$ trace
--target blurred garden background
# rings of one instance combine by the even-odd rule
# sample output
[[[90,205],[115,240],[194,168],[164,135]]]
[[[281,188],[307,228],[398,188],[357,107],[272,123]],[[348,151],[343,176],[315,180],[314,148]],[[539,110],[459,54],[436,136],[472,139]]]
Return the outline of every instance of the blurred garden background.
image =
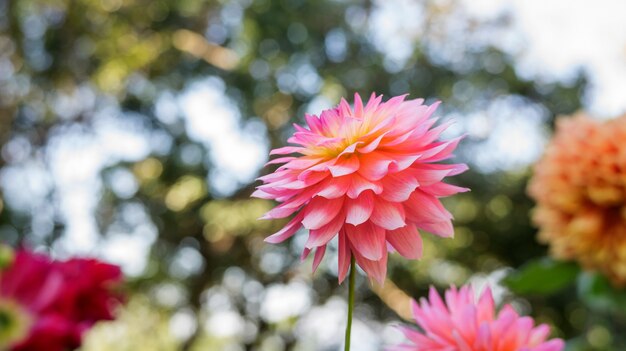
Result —
[[[387,284],[373,288],[363,275],[358,280],[353,349],[361,351],[378,350],[403,337],[394,327],[409,315],[407,296],[422,297],[431,284],[439,288],[471,282],[494,285],[497,301],[512,302],[519,310],[555,327],[554,334],[568,341],[568,350],[626,350],[626,294],[593,273],[580,273],[577,264],[548,260],[546,247],[538,243],[530,219],[533,202],[527,197],[527,182],[552,133],[555,117],[585,110],[599,118],[612,118],[626,112],[626,4],[618,0],[577,1],[363,0],[0,0],[0,242],[16,247],[23,246],[59,257],[94,256],[121,266],[126,277],[127,302],[116,321],[99,324],[86,336],[83,351],[200,350],[286,350],[334,351],[341,347],[346,306],[346,285],[337,286],[336,254],[332,247],[314,276],[309,262],[299,263],[305,235],[277,246],[265,244],[262,238],[280,229],[284,222],[256,220],[274,205],[269,201],[250,198],[257,177],[272,170],[266,166],[269,149],[282,146],[306,113],[317,113],[358,92],[423,97],[429,102],[443,101],[437,115],[456,121],[445,136],[467,135],[457,151],[457,161],[469,163],[470,170],[453,181],[473,190],[446,200],[455,218],[456,238],[448,241],[425,234],[424,258],[418,262],[391,257]]]

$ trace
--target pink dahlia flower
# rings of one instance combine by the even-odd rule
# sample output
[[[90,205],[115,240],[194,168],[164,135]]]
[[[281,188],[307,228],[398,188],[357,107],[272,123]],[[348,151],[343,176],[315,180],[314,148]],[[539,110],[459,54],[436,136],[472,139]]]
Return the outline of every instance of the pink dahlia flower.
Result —
[[[422,251],[421,229],[443,237],[453,237],[452,215],[442,206],[439,198],[468,190],[441,182],[445,177],[459,174],[468,168],[463,164],[442,164],[437,162],[450,158],[460,139],[436,141],[449,124],[432,127],[438,119],[430,117],[439,103],[428,106],[420,99],[406,101],[403,95],[382,103],[382,96],[372,95],[365,107],[359,95],[355,94],[354,109],[343,99],[338,107],[323,111],[320,116],[306,115],[307,128],[295,125],[296,133],[287,141],[298,146],[288,146],[273,150],[270,155],[293,155],[276,158],[267,164],[282,164],[275,172],[260,178],[264,183],[252,194],[256,197],[275,200],[281,203],[261,218],[268,219],[284,218],[296,214],[282,230],[266,238],[266,242],[279,243],[290,237],[302,226],[310,231],[303,258],[315,249],[314,270],[319,265],[329,241],[338,235],[339,265],[339,282],[343,281],[349,268],[351,255],[355,257],[358,264],[370,277],[382,284],[386,275],[388,250],[396,250],[405,258],[420,259]]]
[[[414,301],[412,302],[413,316],[421,331],[406,327],[402,330],[411,343],[392,347],[389,351],[442,351],[446,350],[467,351],[562,351],[565,343],[560,339],[546,340],[551,329],[546,325],[535,326],[532,317],[522,317],[509,305],[505,305],[497,314],[495,308],[491,290],[488,288],[476,299],[472,288],[465,286],[458,290],[454,287],[445,292],[445,303],[435,289],[431,287],[428,300],[422,298],[419,305]]]
[[[4,349],[3,342],[10,345],[9,350],[16,351],[44,350],[51,351],[64,351],[78,348],[81,343],[82,335],[98,321],[113,319],[113,309],[121,303],[121,296],[113,290],[121,282],[122,276],[119,267],[101,262],[94,259],[73,259],[66,261],[52,261],[49,257],[20,249],[15,255],[13,263],[5,269],[0,271],[0,317],[4,317],[4,324],[0,326],[0,349]],[[8,326],[4,336],[2,326]]]

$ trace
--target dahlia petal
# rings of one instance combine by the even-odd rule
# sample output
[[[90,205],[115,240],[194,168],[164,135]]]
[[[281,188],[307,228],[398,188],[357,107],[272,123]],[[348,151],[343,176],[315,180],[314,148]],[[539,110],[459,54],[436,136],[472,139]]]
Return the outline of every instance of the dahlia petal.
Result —
[[[320,119],[315,115],[305,114],[305,119],[306,123],[311,131],[317,133],[322,134],[322,125]]]
[[[368,180],[372,181],[376,181],[382,179],[389,171],[389,165],[394,161],[379,152],[373,152],[368,154],[361,158],[360,166],[358,169],[358,173]]]
[[[370,278],[375,280],[378,284],[383,285],[385,279],[387,268],[387,251],[383,250],[382,257],[378,260],[370,260],[360,255],[356,250],[354,254],[358,264],[367,274]]]
[[[279,158],[278,158],[271,160],[264,165],[266,166],[276,164],[285,163],[296,159],[296,157],[281,157]]]
[[[372,93],[365,108],[366,113],[367,112],[371,112],[377,108],[380,104],[382,100],[382,95],[378,96],[374,93]]]
[[[533,329],[529,337],[528,343],[532,346],[538,345],[543,342],[548,337],[550,330],[550,329],[547,325],[543,324],[540,325]]]
[[[469,188],[461,187],[450,184],[439,182],[441,183],[436,183],[429,186],[424,187],[420,186],[420,189],[426,193],[438,197],[445,197],[460,193],[467,192],[471,190]]]
[[[340,113],[345,116],[351,116],[352,114],[352,112],[349,103],[343,98],[341,98],[339,106]]]
[[[301,254],[300,260],[303,261],[307,259],[310,254],[311,250],[311,249],[305,247],[303,250],[303,252]]]
[[[452,216],[444,207],[437,198],[421,191],[420,189],[416,189],[411,195],[405,206],[410,219],[417,221],[435,221],[450,220]]]
[[[352,183],[352,178],[349,176],[345,176],[341,177],[331,177],[327,179],[324,183],[320,185],[321,190],[316,195],[329,199],[333,199],[344,196]]]
[[[258,219],[264,220],[285,218],[291,215],[300,209],[296,206],[289,206],[288,202],[287,204],[284,203],[276,207],[275,207]]]
[[[415,177],[408,173],[397,173],[395,174],[390,174],[383,179],[382,182],[383,192],[381,193],[381,197],[386,200],[392,202],[402,202],[407,201],[411,194],[420,184]]]
[[[410,168],[409,172],[414,176],[421,186],[426,186],[434,184],[439,182],[445,177],[452,172],[452,167],[439,167],[442,166],[450,166],[448,165],[442,165],[420,164],[421,165],[416,165]]]
[[[333,165],[329,165],[328,168],[331,173],[334,177],[338,177],[354,173],[359,169],[360,162],[358,156],[354,155],[344,156],[338,158]]]
[[[293,144],[299,144],[307,148],[317,145],[326,138],[322,135],[313,133],[307,130],[303,132],[298,132],[294,133],[291,137],[287,139],[287,142]]]
[[[295,123],[292,123],[292,125],[296,131],[296,132],[305,133],[311,133],[311,130],[305,128]]]
[[[258,178],[256,179],[262,181],[265,183],[279,181],[281,180],[293,178],[295,175],[293,171],[287,170],[279,170],[275,172],[265,175]]]
[[[280,243],[284,241],[294,235],[297,230],[301,228],[301,221],[303,216],[301,212],[290,221],[279,231],[265,238],[264,241],[273,244]]]
[[[334,148],[344,143],[345,139],[344,137],[336,137],[332,138],[328,137],[327,138],[323,138],[314,145],[317,147],[327,147]]]
[[[323,161],[325,158],[317,157],[311,157],[306,156],[302,157],[296,158],[287,163],[280,167],[280,169],[284,169],[301,170],[309,168]]]
[[[400,255],[408,259],[421,259],[423,248],[422,239],[416,227],[412,224],[409,224],[401,228],[387,232],[386,239]]]
[[[415,127],[420,125],[420,121],[427,119],[426,113],[429,107],[425,105],[417,104],[413,103],[410,109],[404,109],[397,114],[396,122],[393,127],[399,132],[402,133],[415,129]]]
[[[323,134],[334,135],[341,127],[341,121],[339,117],[338,109],[332,109],[326,110],[321,113],[320,118],[322,124],[322,128],[324,132]]]
[[[451,140],[443,142],[432,144],[437,145],[428,149],[422,152],[422,162],[435,162],[444,160],[450,157],[457,146],[464,136],[462,136]]]
[[[324,255],[326,250],[326,245],[324,245],[317,248],[315,253],[313,262],[312,271],[315,272],[319,266]]]
[[[343,198],[333,199],[327,199],[317,196],[310,201],[304,209],[304,217],[302,221],[303,226],[307,229],[318,229],[332,221],[342,209],[343,202]]]
[[[364,108],[362,100],[359,94],[355,92],[354,97],[354,116],[361,118],[363,117]]]
[[[359,145],[363,144],[363,142],[359,141],[350,145],[343,150],[338,156],[339,157],[345,155],[352,154],[356,152]]]
[[[430,233],[444,238],[450,238],[454,237],[454,228],[450,220],[445,221],[435,222],[417,222],[416,225],[417,227]]]
[[[282,155],[295,153],[299,153],[303,154],[303,153],[306,149],[307,148],[290,146],[286,146],[280,148],[274,149],[270,151],[270,155]]]
[[[366,145],[358,148],[357,151],[362,154],[364,154],[372,152],[378,147],[381,141],[386,135],[388,133],[383,133],[380,135],[375,139]]]
[[[389,167],[389,171],[394,172],[399,172],[404,170],[408,168],[415,163],[416,160],[420,159],[423,156],[418,154],[416,155],[394,155],[394,160]]]
[[[254,197],[264,199],[274,199],[274,195],[271,194],[263,191],[264,190],[256,189],[251,195],[251,197]]]
[[[452,335],[456,342],[456,346],[458,347],[458,351],[473,351],[469,344],[468,344],[460,334],[458,330],[454,329],[453,328]]]
[[[361,193],[367,190],[372,190],[376,194],[381,194],[383,190],[382,185],[377,182],[371,182],[366,179],[361,177],[358,173],[351,175],[352,182],[347,192],[348,197],[354,199],[358,197]]]
[[[386,251],[386,247],[385,230],[382,228],[372,224],[371,222],[367,222],[358,226],[348,225],[345,227],[348,238],[354,250],[367,259],[376,261],[381,259]]]
[[[309,236],[307,241],[304,247],[311,248],[318,247],[322,246],[326,244],[337,234],[344,224],[345,218],[342,214],[335,217],[327,224],[318,229],[314,229],[310,230]]]
[[[376,199],[375,205],[370,219],[376,225],[388,230],[393,230],[402,227],[406,225],[405,218],[405,213],[403,205],[398,203],[390,202],[380,199]]]
[[[350,267],[351,257],[351,252],[348,241],[346,231],[345,233],[345,227],[340,230],[339,234],[338,245],[338,281],[340,285],[344,280]]]
[[[434,128],[431,129],[422,135],[420,139],[423,144],[429,144],[433,142],[440,136],[442,132],[446,130],[453,124],[454,124],[454,121],[447,121]],[[434,122],[437,120],[435,119],[432,121]]]
[[[324,179],[329,175],[327,171],[327,167],[330,162],[322,162],[302,172],[295,178],[304,182],[305,186],[309,186],[315,184]]]
[[[356,226],[361,224],[367,221],[370,217],[374,209],[374,195],[371,191],[367,191],[360,194],[360,196],[356,199],[351,199],[349,198],[345,200],[346,218],[346,223],[351,224]]]
[[[552,339],[533,349],[533,351],[561,351],[565,348],[565,344],[563,340],[561,339]]]
[[[494,317],[495,303],[493,298],[492,291],[488,286],[482,293],[480,298],[477,304],[477,316],[479,320],[484,321],[492,321]]]

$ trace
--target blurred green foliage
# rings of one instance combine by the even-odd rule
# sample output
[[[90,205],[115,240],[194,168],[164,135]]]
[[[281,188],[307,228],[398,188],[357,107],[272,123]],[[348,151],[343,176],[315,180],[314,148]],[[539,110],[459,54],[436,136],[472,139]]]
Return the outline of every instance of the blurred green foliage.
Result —
[[[261,120],[270,147],[282,146],[291,131],[290,123],[302,121],[303,113],[321,99],[333,103],[353,93],[409,94],[444,101],[440,115],[456,115],[462,126],[467,115],[488,109],[494,101],[505,101],[514,114],[529,107],[539,112],[543,126],[549,131],[555,116],[577,110],[586,81],[583,76],[568,84],[548,83],[522,78],[515,67],[515,58],[491,45],[470,47],[446,61],[432,47],[462,47],[468,34],[507,23],[473,23],[447,2],[428,1],[421,4],[425,18],[423,32],[409,41],[410,55],[396,62],[372,40],[371,20],[379,4],[366,1],[300,0],[221,1],[187,0],[0,0],[0,97],[0,171],[32,161],[43,167],[45,176],[51,177],[51,160],[46,156],[60,134],[77,128],[87,136],[97,132],[102,111],[117,111],[121,118],[136,121],[144,131],[168,141],[139,160],[117,159],[97,176],[105,180],[116,170],[128,170],[138,187],[130,196],[123,196],[104,180],[94,215],[103,240],[114,231],[131,231],[132,220],[124,219],[130,205],[141,207],[158,234],[149,249],[149,260],[144,272],[130,279],[129,290],[134,296],[118,322],[100,326],[88,337],[84,350],[123,350],[226,349],[236,344],[248,350],[309,349],[298,343],[292,315],[280,324],[262,316],[259,297],[268,286],[308,277],[314,290],[313,302],[320,305],[345,292],[337,283],[330,257],[313,278],[308,263],[300,264],[296,242],[275,246],[264,245],[261,238],[279,229],[282,223],[255,220],[273,204],[248,197],[256,183],[241,184],[226,196],[210,186],[215,166],[210,160],[211,148],[191,137],[182,118],[166,121],[158,115],[157,101],[165,96],[179,96],[196,80],[215,76],[224,83],[225,98],[235,105],[244,120]],[[481,169],[474,160],[500,151],[487,148],[488,136],[469,135],[459,148],[458,158],[469,163],[472,170],[453,180],[473,190],[446,201],[456,218],[456,239],[444,240],[425,235],[425,259],[414,263],[392,256],[389,278],[412,297],[424,296],[428,285],[462,284],[476,275],[525,266],[507,280],[510,288],[530,301],[518,300],[532,316],[556,326],[556,334],[571,340],[571,350],[622,350],[626,345],[623,313],[606,307],[605,297],[617,294],[607,284],[581,277],[578,292],[564,289],[578,270],[568,263],[526,263],[547,253],[538,243],[528,217],[533,205],[524,193],[529,167]],[[59,186],[54,182],[42,196],[52,208],[51,222],[42,229],[36,225],[43,214],[36,208],[23,209],[0,196],[0,239],[10,244],[50,248],[65,235],[66,221],[60,213]],[[226,294],[221,304],[240,314],[251,335],[221,339],[205,331],[215,306],[211,300]],[[398,318],[363,282],[357,295],[366,306],[360,318],[385,321]],[[170,336],[171,317],[183,312],[196,323],[188,335]],[[438,26],[448,18],[458,22],[463,35],[438,38]],[[198,257],[190,269],[179,268],[180,257]],[[200,150],[199,162],[186,162],[184,155],[189,150]],[[241,280],[237,288],[228,287],[231,279]],[[63,104],[78,99],[78,106]]]

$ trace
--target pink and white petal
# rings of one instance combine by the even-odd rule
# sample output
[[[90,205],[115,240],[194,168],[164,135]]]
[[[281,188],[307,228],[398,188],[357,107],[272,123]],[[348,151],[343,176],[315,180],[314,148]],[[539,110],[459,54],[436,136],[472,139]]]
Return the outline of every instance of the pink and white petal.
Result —
[[[385,280],[387,269],[387,252],[385,249],[382,256],[377,260],[370,260],[361,255],[357,252],[354,253],[357,262],[360,267],[365,271],[368,276],[379,284],[383,286]]]
[[[299,153],[304,154],[304,153],[307,149],[302,147],[288,146],[287,146],[271,150],[269,155],[285,155],[295,153]]]
[[[431,144],[425,151],[421,151],[422,157],[422,162],[435,162],[443,160],[449,158],[452,154],[463,137],[458,137],[448,141],[435,143]]]
[[[300,260],[303,261],[307,259],[310,254],[311,250],[311,249],[305,247],[303,250],[302,254],[301,252]]]
[[[326,245],[322,245],[324,246],[317,247],[314,257],[312,268],[313,273],[315,273],[320,264],[322,259],[324,256],[326,249]]]
[[[347,192],[348,197],[353,199],[358,198],[361,193],[367,190],[372,190],[375,194],[379,194],[383,192],[383,187],[380,182],[373,182],[366,179],[361,176],[357,173],[352,175],[351,176],[352,182]]]
[[[418,189],[416,189],[405,203],[405,207],[408,218],[413,221],[420,222],[436,222],[446,220],[450,220],[452,216],[441,203],[439,199]]]
[[[320,186],[320,190],[316,195],[329,199],[335,199],[344,196],[348,190],[352,183],[352,179],[349,175],[341,177],[330,177],[323,182]]]
[[[561,351],[565,348],[565,344],[563,340],[561,339],[552,339],[533,349],[532,351]]]
[[[528,342],[529,346],[533,347],[538,345],[545,341],[547,338],[550,332],[550,328],[548,325],[542,324],[532,330],[529,337]]]
[[[438,183],[444,178],[449,175],[452,170],[450,165],[443,165],[421,164],[416,164],[408,170],[415,178],[421,186],[426,186]]]
[[[422,257],[423,249],[423,244],[421,236],[415,225],[411,224],[407,224],[406,226],[392,231],[388,231],[386,235],[386,239],[399,254],[408,259],[419,259]]]
[[[445,238],[450,238],[454,237],[454,228],[450,220],[445,220],[438,222],[417,222],[416,225],[418,228],[426,231],[432,234]]]
[[[301,157],[291,160],[279,168],[281,169],[285,169],[302,170],[307,169],[316,165],[324,161],[324,158],[318,157],[305,156]]]
[[[282,204],[276,207],[275,207],[258,219],[264,220],[275,219],[285,218],[291,215],[300,209],[296,206],[292,207],[284,204]]]
[[[275,195],[268,193],[260,189],[256,189],[251,195],[251,197],[254,197],[264,199],[274,199],[275,197]]]
[[[294,235],[301,227],[302,213],[299,213],[290,221],[279,231],[265,238],[264,241],[270,243],[275,244],[280,243],[284,241]]]
[[[495,303],[491,289],[487,286],[482,293],[478,301],[477,305],[477,316],[478,320],[483,321],[487,321],[492,322],[495,316]]]
[[[327,244],[339,231],[344,225],[345,221],[345,217],[343,214],[339,214],[330,221],[329,223],[318,229],[310,230],[308,239],[304,247],[310,248],[319,247]]]
[[[365,258],[372,260],[380,260],[387,252],[386,247],[385,230],[382,228],[375,225],[370,222],[367,222],[358,226],[348,225],[345,226],[347,235],[353,249]]]
[[[304,208],[304,216],[302,223],[305,228],[310,230],[314,229],[318,229],[324,226],[333,220],[338,215],[342,208],[344,200],[343,198],[331,199],[327,199],[316,195]]]
[[[352,154],[346,156],[342,156],[336,159],[334,164],[328,166],[328,169],[331,173],[333,177],[338,177],[343,176],[354,173],[359,169],[360,165],[359,156]]]
[[[352,255],[349,242],[346,233],[345,228],[341,228],[339,232],[338,249],[338,281],[340,285],[343,282],[348,272],[350,265]]]
[[[374,209],[370,218],[371,221],[378,226],[387,230],[392,230],[406,226],[406,218],[403,204],[393,202],[389,202],[380,198],[377,198],[374,205]]]
[[[419,154],[405,155],[398,155],[388,154],[393,158],[393,162],[389,165],[389,172],[396,173],[405,170],[415,163],[419,159],[423,156]]]
[[[380,152],[372,152],[361,156],[360,161],[360,166],[357,172],[366,179],[372,181],[376,181],[381,179],[387,175],[389,171],[389,166],[394,160],[389,158],[387,155]]]
[[[382,134],[377,137],[377,138],[370,142],[366,145],[359,147],[357,150],[359,153],[364,154],[372,152],[377,149],[381,141],[387,134],[388,133],[382,133]]]
[[[420,190],[428,194],[432,195],[436,197],[445,197],[453,195],[458,193],[462,193],[470,191],[470,188],[461,187],[450,184],[441,182],[426,186],[420,186]]]
[[[315,115],[305,114],[305,120],[311,131],[315,133],[322,134],[322,125],[320,119]]]
[[[354,97],[354,116],[360,118],[364,117],[363,116],[364,108],[362,100],[359,94],[355,92]]]
[[[391,174],[387,175],[382,181],[383,191],[380,196],[386,200],[392,202],[402,202],[408,200],[412,192],[419,186],[419,182],[409,172],[400,172],[402,173]]]
[[[365,191],[356,199],[347,198],[345,201],[346,217],[346,223],[354,225],[359,225],[367,221],[370,217],[374,209],[374,195],[372,191]]]
[[[338,157],[355,153],[355,152],[359,146],[363,144],[363,143],[361,140],[350,145],[343,150],[338,156]]]
[[[271,160],[264,165],[266,166],[276,164],[285,163],[296,159],[296,157],[281,157],[279,158],[278,158]]]

